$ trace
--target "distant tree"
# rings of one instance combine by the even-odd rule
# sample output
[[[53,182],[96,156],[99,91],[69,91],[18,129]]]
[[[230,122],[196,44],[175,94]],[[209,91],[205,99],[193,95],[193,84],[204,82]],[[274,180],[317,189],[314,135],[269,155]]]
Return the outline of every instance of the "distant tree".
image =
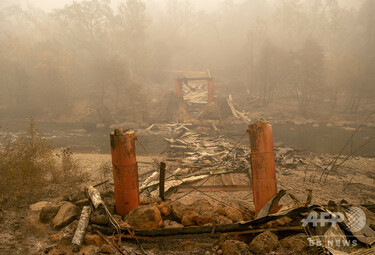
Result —
[[[303,45],[299,55],[300,59],[300,73],[301,81],[298,88],[299,104],[298,104],[300,113],[306,114],[310,108],[313,95],[321,92],[325,79],[324,59],[323,50],[320,44],[316,40],[312,38],[308,38]]]
[[[337,81],[338,87],[345,91],[348,97],[346,108],[347,111],[352,112],[358,112],[359,105],[363,96],[363,91],[362,91],[365,75],[365,70],[361,66],[361,57],[357,54],[344,54],[338,59]]]
[[[109,102],[114,102],[112,105],[114,110],[117,114],[119,106],[119,101],[123,94],[130,95],[134,95],[134,90],[137,90],[130,83],[127,71],[124,65],[118,57],[112,56],[113,57],[107,56],[107,57],[100,59],[93,64],[93,77],[95,82],[96,87],[101,89],[100,94],[100,102],[103,106],[105,103],[105,99],[108,95],[110,99]],[[123,93],[125,88],[127,93]],[[126,100],[127,101],[131,100],[131,97]]]
[[[113,18],[113,13],[110,7],[110,0],[86,0],[88,1],[74,2],[72,4],[68,5],[61,9],[55,10],[52,14],[53,18],[55,18],[60,26],[59,30],[63,31],[65,36],[73,43],[79,47],[89,49],[94,50],[98,50],[98,45],[103,38],[103,36],[107,31],[107,27]]]
[[[129,67],[131,71],[137,74],[144,69],[145,63],[147,56],[148,51],[147,48],[147,28],[149,24],[149,20],[146,14],[146,6],[144,2],[140,0],[127,0],[120,5],[118,10],[119,26],[120,24],[119,33],[122,39],[120,39],[122,46],[121,48],[128,62]]]
[[[363,36],[360,37],[363,38],[363,42],[359,44],[360,47],[361,69],[364,73],[363,80],[361,84],[359,84],[359,89],[362,95],[362,98],[374,100],[375,96],[375,14],[375,2],[372,0],[365,0],[359,12],[359,23]]]
[[[284,70],[284,54],[281,50],[268,40],[266,40],[263,45],[261,49],[260,57],[256,67],[257,77],[257,83],[259,87],[260,94],[258,103],[262,103],[267,104],[271,102],[274,94],[274,92],[278,85],[283,84],[285,75]]]

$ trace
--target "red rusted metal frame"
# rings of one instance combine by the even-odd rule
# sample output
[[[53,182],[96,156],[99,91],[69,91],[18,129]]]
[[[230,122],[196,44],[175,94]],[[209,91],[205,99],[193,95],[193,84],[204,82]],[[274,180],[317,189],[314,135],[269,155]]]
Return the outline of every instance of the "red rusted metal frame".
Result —
[[[272,129],[270,124],[262,122],[260,122],[250,125],[247,131],[249,133],[251,148],[251,167],[252,175],[253,197],[255,208],[255,213],[258,214],[265,204],[277,194],[276,179],[273,144]],[[277,212],[278,208],[276,203],[270,211],[272,213]]]
[[[214,90],[215,84],[214,86],[214,81],[212,78],[202,77],[193,78],[189,78],[183,77],[185,78],[177,79],[175,81],[175,88],[176,94],[178,97],[182,97],[182,85],[183,83],[187,84],[188,81],[194,81],[203,80],[207,80],[208,84],[207,83],[208,96],[207,100],[209,104],[210,103],[214,101]]]
[[[129,212],[133,210],[139,206],[139,195],[138,172],[138,168],[136,159],[135,142],[135,132],[130,130],[124,131],[121,129],[117,129],[110,134],[111,142],[111,148],[113,169],[114,183],[116,206],[116,210],[119,215],[124,216]]]

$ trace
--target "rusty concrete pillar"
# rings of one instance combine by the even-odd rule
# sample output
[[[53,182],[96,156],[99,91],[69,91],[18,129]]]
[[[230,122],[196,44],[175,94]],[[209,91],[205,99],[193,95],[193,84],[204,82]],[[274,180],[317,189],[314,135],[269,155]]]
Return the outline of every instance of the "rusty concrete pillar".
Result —
[[[215,80],[211,79],[209,80],[208,81],[208,103],[210,103],[214,101],[214,81]]]
[[[252,175],[253,197],[256,216],[267,202],[277,194],[276,179],[273,144],[272,129],[270,124],[260,121],[252,125],[249,125],[247,132],[249,133],[251,148],[251,167]],[[278,208],[276,203],[270,211],[272,213],[277,212]]]
[[[138,168],[136,159],[135,142],[135,132],[130,130],[124,131],[121,129],[115,129],[110,135],[113,170],[116,206],[116,210],[119,215],[124,216],[129,212],[133,210],[139,206],[139,193],[138,172]]]
[[[181,81],[178,79],[176,79],[175,82],[175,88],[176,94],[178,97],[182,97],[182,88]]]

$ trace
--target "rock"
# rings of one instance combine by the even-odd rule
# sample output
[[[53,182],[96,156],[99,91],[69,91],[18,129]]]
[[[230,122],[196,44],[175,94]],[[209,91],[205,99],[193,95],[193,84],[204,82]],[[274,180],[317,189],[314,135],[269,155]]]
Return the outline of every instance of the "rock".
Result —
[[[219,205],[215,207],[214,210],[217,215],[221,215],[224,216],[226,215],[226,211],[225,207],[224,207],[220,205]]]
[[[247,244],[243,242],[236,240],[227,240],[223,243],[222,247],[223,253],[225,255],[237,255],[250,254],[249,248]]]
[[[48,223],[55,217],[58,212],[60,208],[60,206],[54,205],[47,205],[42,208],[39,215],[39,220],[44,223]]]
[[[59,229],[66,226],[75,220],[80,213],[79,208],[75,205],[71,203],[66,203],[61,206],[56,215],[52,220],[52,224],[54,228]]]
[[[99,211],[95,211],[91,214],[90,219],[90,223],[100,225],[107,225],[109,224],[109,220],[107,215],[103,214]]]
[[[196,212],[189,212],[183,216],[181,220],[181,223],[185,226],[199,225],[200,226],[211,223],[214,223],[215,221],[213,214],[212,214],[205,212],[201,213],[203,214],[199,214]]]
[[[208,200],[204,199],[198,199],[193,202],[192,207],[197,211],[212,211],[212,206],[210,202]]]
[[[172,212],[175,219],[179,220],[182,224],[186,226],[197,225],[201,225],[210,224],[215,222],[214,211],[211,205],[206,199],[201,199],[196,201],[190,205],[185,205],[179,202],[172,203]]]
[[[161,202],[158,206],[159,211],[160,211],[163,216],[168,216],[170,215],[172,211],[172,207],[170,203],[165,202]]]
[[[175,221],[167,220],[166,219],[163,223],[163,227],[166,228],[181,228],[185,226]]]
[[[109,197],[109,196],[103,198],[103,200],[107,207],[110,213],[113,214],[115,213],[115,208],[116,204],[115,200],[114,195],[113,193],[113,197]]]
[[[29,206],[32,212],[33,211],[41,211],[43,207],[50,206],[51,204],[51,202],[45,201],[41,201],[39,202],[38,202]]]
[[[173,216],[177,219],[181,221],[182,218],[187,212],[192,211],[192,207],[189,205],[182,204],[182,203],[178,201],[173,203],[172,204],[172,210]]]
[[[79,254],[90,255],[96,255],[98,253],[99,249],[100,248],[94,245],[89,245],[81,247],[80,252]]]
[[[218,224],[232,224],[233,222],[232,220],[222,215],[220,215],[215,218],[215,222]]]
[[[238,222],[243,221],[243,217],[241,212],[237,209],[239,208],[234,207],[230,207],[228,208],[227,208],[225,212],[225,216],[234,222],[234,223]]]
[[[184,215],[181,220],[181,224],[185,226],[191,226],[196,224],[195,220],[193,218],[199,215],[197,214],[193,212],[194,213],[189,213]]]
[[[200,214],[198,214],[196,213],[193,218],[193,222],[194,220],[196,224],[200,226],[208,224],[211,224],[215,222],[215,219],[213,214],[208,212],[204,212]]]
[[[113,252],[112,247],[108,244],[103,244],[102,247],[101,247],[99,252],[101,253],[108,254],[113,254]]]
[[[74,221],[63,229],[63,230],[53,235],[51,239],[53,240],[51,241],[56,241],[60,243],[61,244],[67,245],[71,243],[73,236],[78,225],[78,220],[76,220]]]
[[[249,247],[250,251],[256,254],[262,254],[267,253],[274,249],[278,244],[278,237],[273,233],[269,231],[265,231],[254,238],[249,245]]]
[[[89,199],[85,198],[76,202],[75,203],[78,207],[83,208],[84,206],[88,206],[90,203]]]
[[[69,195],[68,200],[69,201],[73,202],[74,203],[76,202],[84,199],[87,198],[85,189],[82,188],[82,189],[77,190],[71,194]]]
[[[104,244],[106,243],[99,235],[95,234],[91,234],[87,233],[85,236],[85,244],[88,245],[94,245],[98,247],[99,247]]]
[[[214,245],[212,249],[213,252],[217,252],[215,251],[219,250],[220,246],[219,248],[219,245]]]
[[[282,246],[290,251],[293,251],[296,255],[296,253],[300,253],[308,249],[309,245],[307,240],[307,236],[304,234],[298,234],[300,235],[290,236],[289,236],[281,240],[280,243]]]
[[[136,229],[152,229],[160,227],[162,223],[162,219],[161,214],[157,206],[153,205],[142,205],[137,208],[129,213],[126,217],[125,221],[130,224],[130,225]]]
[[[208,200],[204,199],[200,199],[195,201],[194,202],[191,206],[193,210],[196,214],[193,218],[197,225],[201,225],[210,224],[215,222],[215,219],[213,210],[212,206]]]
[[[161,200],[161,198],[160,197],[154,198],[155,197],[150,197],[140,196],[140,204],[143,205],[151,204],[160,202]]]

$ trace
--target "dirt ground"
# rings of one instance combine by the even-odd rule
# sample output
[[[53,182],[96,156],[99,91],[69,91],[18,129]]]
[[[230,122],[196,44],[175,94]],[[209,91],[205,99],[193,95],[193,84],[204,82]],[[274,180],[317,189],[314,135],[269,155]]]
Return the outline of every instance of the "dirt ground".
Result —
[[[326,204],[331,200],[337,202],[344,199],[353,204],[375,203],[375,192],[374,176],[370,174],[375,170],[375,158],[350,157],[335,173],[331,173],[327,178],[319,182],[322,168],[312,164],[308,165],[301,163],[285,166],[276,161],[277,177],[277,185],[279,190],[284,189],[296,196],[301,202],[305,201],[308,194],[307,190],[311,188],[313,196],[312,204]],[[38,221],[38,213],[27,208],[22,208],[17,210],[2,211],[0,221],[2,226],[0,234],[0,254],[33,254],[48,250],[55,231],[48,226]],[[88,182],[82,185],[91,185],[99,183],[107,178],[111,181],[111,154],[75,154],[74,158],[78,160],[82,170],[88,174]],[[175,240],[159,242],[145,242],[143,248],[156,254],[186,254],[186,247],[193,247],[197,250],[197,254],[211,250],[215,240],[209,239],[202,239],[198,240]],[[182,203],[189,204],[200,198],[206,199],[215,204],[217,200],[229,203],[236,201],[242,201],[252,207],[252,192],[243,191],[235,192],[207,192],[208,196],[198,192],[193,192],[181,199]],[[227,175],[217,175],[210,179],[205,185],[224,185],[229,179],[233,184],[240,185],[249,184],[248,176],[243,173],[232,173]],[[146,156],[138,156],[140,185],[156,168],[152,163],[152,159]],[[307,163],[311,157],[320,159],[323,164],[327,163],[334,157],[326,154],[319,155],[293,151],[293,158],[306,158]],[[289,198],[283,198],[280,202],[281,206],[293,203]],[[169,199],[174,200],[185,193],[170,194]],[[130,247],[136,247],[135,243],[129,243]],[[107,184],[107,188],[112,189],[111,184]]]
[[[284,189],[292,193],[303,201],[306,197],[308,188],[313,191],[313,198],[312,203],[325,204],[330,200],[337,201],[344,199],[351,203],[358,203],[375,202],[375,175],[370,174],[375,171],[375,158],[356,157],[352,157],[333,173],[329,174],[327,178],[323,177],[321,182],[319,182],[323,169],[313,164],[299,164],[288,166],[282,166],[276,162],[276,173],[278,189]],[[95,184],[103,181],[103,165],[111,164],[111,154],[75,154],[76,159],[78,160],[90,177],[90,184]],[[148,175],[157,170],[150,157],[146,156],[138,156],[137,159],[139,166],[139,178],[141,183],[146,179]],[[210,192],[209,194],[215,197],[234,197],[240,199],[246,198],[249,202],[252,202],[252,194],[246,191],[239,192]],[[316,154],[300,152],[292,152],[295,158],[306,157],[306,163],[312,157],[320,158],[322,162],[327,164],[335,157],[327,154]],[[232,173],[236,185],[243,185],[250,182],[246,174]],[[223,176],[219,175],[212,178],[204,185],[224,185]],[[186,197],[188,203],[190,197],[205,196],[194,191],[191,195]],[[112,169],[106,173],[110,178]],[[162,159],[161,157],[153,156],[158,159]],[[173,193],[172,198],[178,195]],[[197,181],[196,185],[201,184]]]

